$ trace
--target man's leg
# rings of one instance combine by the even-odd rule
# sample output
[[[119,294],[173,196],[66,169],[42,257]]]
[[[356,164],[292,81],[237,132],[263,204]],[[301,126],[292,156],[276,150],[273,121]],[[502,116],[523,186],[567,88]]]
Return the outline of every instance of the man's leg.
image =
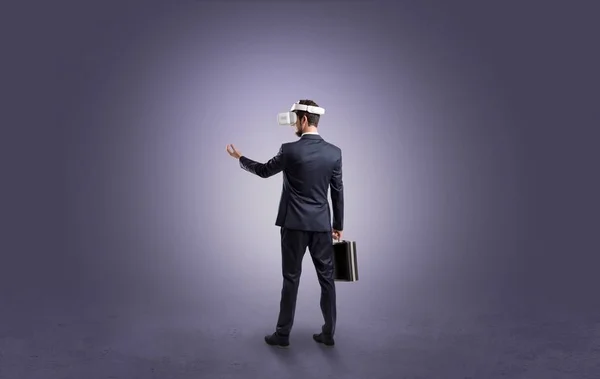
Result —
[[[278,335],[287,336],[290,334],[294,319],[297,297],[302,267],[302,260],[309,241],[309,233],[302,231],[293,230],[282,228],[281,233],[282,269],[283,279],[283,287],[281,292],[280,311],[276,330]]]
[[[309,249],[317,274],[321,290],[321,294],[320,305],[325,323],[322,328],[322,332],[325,338],[332,339],[335,332],[336,320],[336,296],[335,283],[333,277],[333,256],[332,237],[331,232],[312,232],[309,244]]]

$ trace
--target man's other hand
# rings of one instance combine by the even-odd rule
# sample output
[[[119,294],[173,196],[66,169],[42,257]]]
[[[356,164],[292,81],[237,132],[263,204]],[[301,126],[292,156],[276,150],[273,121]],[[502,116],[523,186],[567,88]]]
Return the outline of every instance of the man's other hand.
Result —
[[[232,157],[236,159],[238,159],[242,156],[240,152],[237,150],[233,144],[229,144],[227,145],[226,146],[226,150],[228,154]]]
[[[343,236],[343,231],[339,230],[337,230],[333,229],[332,233],[333,239],[335,239],[339,241],[341,241]]]

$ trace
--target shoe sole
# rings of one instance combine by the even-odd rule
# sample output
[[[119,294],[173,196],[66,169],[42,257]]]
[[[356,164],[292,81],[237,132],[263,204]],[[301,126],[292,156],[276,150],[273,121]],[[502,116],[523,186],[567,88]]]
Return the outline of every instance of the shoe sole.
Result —
[[[289,347],[289,342],[287,345],[275,344],[271,344],[266,341],[264,342],[269,346],[275,347],[283,349],[285,349]]]
[[[289,345],[284,345],[274,344],[274,345],[266,343],[269,346],[278,348],[282,349],[286,349],[289,348]]]
[[[329,344],[324,343],[326,342],[315,340],[313,337],[313,340],[319,344],[323,345],[327,347],[332,347],[336,344],[335,343]]]

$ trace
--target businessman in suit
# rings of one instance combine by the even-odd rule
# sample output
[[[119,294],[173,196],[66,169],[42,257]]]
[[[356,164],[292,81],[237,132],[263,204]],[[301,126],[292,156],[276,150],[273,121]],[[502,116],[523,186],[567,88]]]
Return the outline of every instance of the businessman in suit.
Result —
[[[278,213],[275,224],[281,228],[281,243],[283,286],[281,293],[280,310],[275,332],[265,337],[265,343],[274,346],[285,347],[289,345],[289,337],[293,324],[303,256],[308,247],[316,270],[321,290],[320,304],[324,320],[321,333],[312,335],[314,340],[327,346],[333,346],[336,322],[336,293],[333,275],[333,239],[342,239],[344,210],[341,149],[323,139],[318,132],[319,114],[308,112],[318,106],[313,100],[300,100],[297,107],[308,111],[295,110],[296,120],[292,125],[299,139],[294,142],[282,144],[277,154],[266,163],[259,163],[244,156],[232,145],[227,145],[226,149],[229,155],[239,160],[241,168],[262,178],[268,178],[283,171],[283,188]],[[328,190],[331,194],[333,212],[331,212],[328,201]]]

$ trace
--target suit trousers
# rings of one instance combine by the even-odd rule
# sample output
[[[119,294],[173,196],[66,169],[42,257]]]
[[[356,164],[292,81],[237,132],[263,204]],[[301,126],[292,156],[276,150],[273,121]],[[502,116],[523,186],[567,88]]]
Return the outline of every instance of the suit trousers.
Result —
[[[316,232],[296,230],[281,228],[281,242],[283,287],[281,293],[280,310],[276,330],[278,334],[285,336],[290,334],[294,319],[298,291],[302,267],[302,261],[307,248],[308,248],[314,264],[321,289],[320,305],[324,321],[322,329],[323,334],[333,336],[335,332],[336,318],[336,293],[333,272],[333,259],[332,236],[331,232]]]

